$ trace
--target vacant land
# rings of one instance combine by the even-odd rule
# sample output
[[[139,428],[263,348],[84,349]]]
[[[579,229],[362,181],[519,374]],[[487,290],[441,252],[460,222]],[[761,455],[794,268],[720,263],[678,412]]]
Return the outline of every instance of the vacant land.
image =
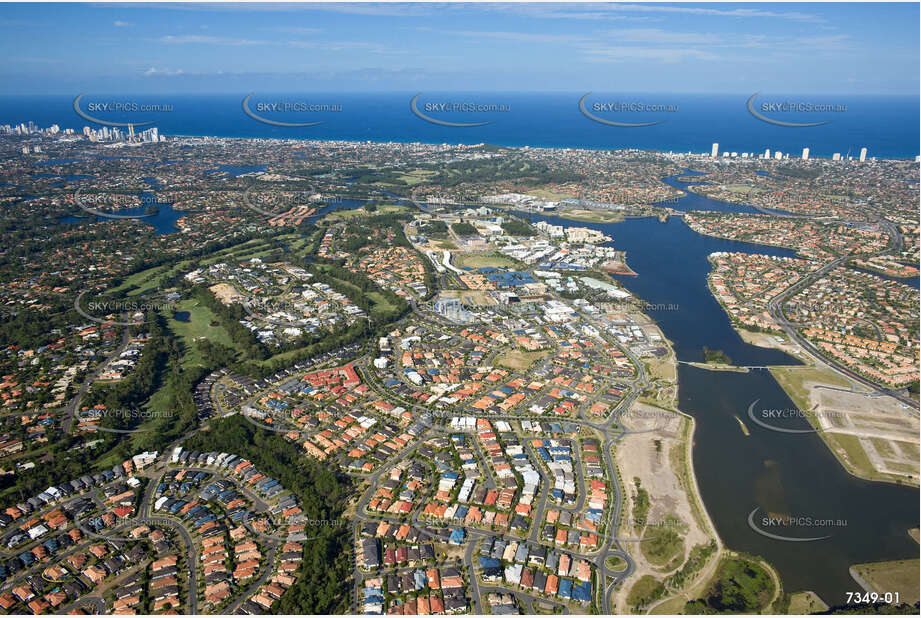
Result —
[[[849,391],[851,386],[847,380],[831,371],[812,367],[773,367],[771,372],[799,409],[810,414],[804,415],[819,432],[823,439],[845,468],[854,475],[868,479],[919,485],[919,418],[907,410],[895,399],[888,397],[876,397],[864,392]]]
[[[672,450],[684,452],[689,438],[685,432],[685,419],[679,413],[636,402],[621,418],[622,424],[631,431],[640,433],[627,433],[614,451],[615,461],[620,476],[629,486],[627,515],[621,519],[620,537],[651,539],[632,546],[641,551],[630,551],[636,563],[636,575],[642,582],[645,577],[661,578],[664,574],[678,569],[686,561],[689,548],[710,543],[709,534],[691,501],[696,500],[685,460],[673,461]],[[615,596],[616,605],[622,612],[636,606],[634,591],[637,585],[630,589],[618,591]],[[638,493],[632,480],[638,478],[649,499],[649,507],[645,513],[634,511],[633,506]]]
[[[623,214],[615,211],[605,210],[583,209],[565,209],[558,212],[559,216],[566,219],[585,222],[606,223],[622,222],[624,218]]]
[[[346,221],[366,216],[373,215],[372,216],[409,212],[410,208],[406,206],[397,204],[385,204],[376,206],[373,211],[369,211],[366,207],[351,209],[336,210],[327,214],[323,219],[322,223],[333,223],[341,221]]]
[[[919,467],[919,418],[907,410],[894,398],[878,397],[815,386],[810,393],[810,403],[815,411],[814,424],[822,429],[822,435],[835,451],[843,448],[857,475],[879,480],[898,481],[918,485]]]
[[[812,614],[824,611],[828,609],[828,605],[823,602],[816,594],[810,591],[792,593],[790,601],[789,608],[787,612],[790,615],[803,615]]]
[[[668,359],[664,360],[656,359],[651,359],[647,361],[649,373],[654,378],[658,378],[673,381],[677,381],[677,363],[675,359]]]
[[[503,268],[512,268],[516,266],[517,262],[510,258],[501,255],[481,253],[459,253],[454,255],[454,262],[461,268],[470,268],[474,269],[486,267]]]
[[[781,350],[799,358],[802,351],[798,345],[792,342],[783,334],[775,333],[755,332],[736,326],[735,330],[745,342],[756,346]]]
[[[372,314],[377,313],[386,313],[392,311],[396,308],[387,298],[385,295],[380,292],[374,291],[372,292],[367,292],[366,295],[371,301],[373,303]]]
[[[665,595],[666,591],[662,583],[654,577],[650,575],[644,575],[637,580],[630,590],[627,601],[631,608],[641,608],[646,606]]]
[[[747,194],[753,191],[758,192],[752,186],[746,185],[734,184],[736,185],[723,185],[721,188],[733,193],[742,194]]]
[[[573,193],[566,193],[544,189],[535,188],[528,191],[528,194],[545,200],[558,201],[568,198],[579,197]]]
[[[809,396],[812,386],[819,384],[845,388],[850,387],[850,383],[838,374],[831,371],[809,366],[797,366],[793,367],[772,367],[771,371],[777,381],[798,406],[802,409],[809,405]]]
[[[520,350],[509,350],[498,355],[495,359],[494,364],[516,370],[524,370],[528,368],[536,362],[550,354],[551,350],[532,351],[532,352]]]
[[[671,528],[665,528],[664,525],[670,523],[667,519],[660,528],[650,526],[645,529],[644,539],[640,544],[641,551],[650,564],[661,567],[666,571],[670,571],[680,566],[684,559],[685,549],[681,534]]]
[[[759,613],[773,602],[778,592],[778,583],[770,567],[758,559],[751,559],[735,554],[725,556],[720,563],[715,576],[711,582],[708,590],[699,598],[691,602],[688,613]]]
[[[915,559],[860,564],[852,566],[852,572],[859,576],[859,580],[870,586],[871,590],[881,594],[898,592],[901,602],[912,604],[919,602],[919,572],[921,572],[921,561]]]
[[[219,283],[211,286],[209,289],[222,304],[230,304],[236,302],[241,302],[246,300],[246,296],[238,292],[233,285],[225,283]]]
[[[444,298],[457,298],[464,304],[475,307],[480,306],[495,306],[499,302],[491,296],[486,291],[480,290],[453,290],[447,289],[440,292],[439,297]]]
[[[111,290],[112,294],[117,294],[129,289],[133,289],[135,293],[146,287],[145,284],[149,283],[153,278],[163,274],[167,269],[168,265],[162,265],[145,270],[140,271],[129,276],[118,286]]]

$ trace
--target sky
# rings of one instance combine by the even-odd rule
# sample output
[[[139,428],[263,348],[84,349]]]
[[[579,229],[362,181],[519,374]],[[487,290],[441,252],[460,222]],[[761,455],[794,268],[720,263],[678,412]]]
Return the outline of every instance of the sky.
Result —
[[[292,92],[458,91],[473,92],[522,91],[669,93],[912,94],[919,93],[919,3],[646,3],[626,2],[614,4],[67,4],[0,4],[0,94]]]

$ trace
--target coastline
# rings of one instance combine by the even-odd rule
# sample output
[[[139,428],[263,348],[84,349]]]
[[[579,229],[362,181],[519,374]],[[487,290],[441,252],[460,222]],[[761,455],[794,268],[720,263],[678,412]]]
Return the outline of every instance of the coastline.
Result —
[[[801,361],[803,365],[784,365],[767,367],[777,383],[795,405],[801,410],[810,410],[814,407],[809,399],[804,399],[779,372],[784,371],[820,371],[829,374],[824,381],[811,381],[811,385],[839,388],[846,384],[855,393],[868,392],[861,386],[856,391],[854,382],[825,363],[823,359],[810,354],[788,339],[782,332],[770,333],[751,331],[737,324],[711,285],[712,270],[707,279],[708,289],[728,318],[733,329],[746,343],[760,347],[778,349]],[[892,475],[874,469],[874,474],[863,473],[850,459],[843,445],[832,443],[828,433],[811,414],[804,416],[845,471],[856,478],[873,482],[881,482],[910,487],[921,487],[921,478],[916,477]],[[714,367],[701,363],[686,363],[704,369],[730,371],[734,369],[727,366],[721,367]],[[775,340],[775,336],[783,336],[786,342],[782,343]],[[866,456],[862,447],[858,447],[863,455]]]
[[[727,316],[734,331],[747,343],[760,347],[777,349],[788,353],[791,357],[801,361],[803,365],[783,365],[767,367],[780,387],[800,410],[810,410],[814,407],[809,399],[803,399],[802,395],[794,390],[793,385],[778,373],[782,371],[820,371],[829,374],[824,382],[820,381],[809,382],[814,386],[824,386],[832,388],[840,388],[845,384],[855,393],[868,392],[861,386],[855,391],[855,384],[846,376],[841,374],[825,363],[824,359],[813,356],[791,341],[781,343],[775,340],[775,336],[785,336],[782,332],[774,333],[767,333],[748,330],[735,322],[725,306],[714,292],[709,274],[707,284],[711,294]],[[921,487],[921,477],[910,478],[907,474],[903,477],[889,474],[875,470],[875,474],[864,474],[848,457],[846,450],[839,444],[833,444],[829,435],[812,415],[804,416],[845,471],[856,478],[873,482],[881,482],[912,487]],[[707,370],[740,371],[745,368],[719,367],[709,366],[703,363],[686,363]]]
[[[820,426],[813,415],[804,416],[844,470],[853,477],[863,480],[917,488],[921,487],[921,479],[917,478],[897,477],[875,470],[873,474],[867,474],[858,469],[847,457],[846,451],[839,445],[830,443],[829,433]],[[800,393],[795,392],[791,384],[784,379],[778,377],[778,371],[815,370],[822,370],[816,365],[809,365],[801,367],[770,367],[769,369],[775,380],[791,400],[802,410],[811,410],[811,402],[802,400]],[[813,382],[813,386],[827,386],[833,388],[838,387],[833,384]],[[831,371],[829,368],[824,371]]]
[[[700,508],[700,512],[704,514],[713,536],[719,543],[720,551],[715,553],[721,559],[728,551],[717,531],[709,512],[704,505],[699,483],[693,463],[694,451],[694,437],[697,427],[693,418],[680,411],[681,414],[689,417],[690,431],[685,440],[685,455],[688,459],[688,477],[692,486],[691,490]],[[795,352],[799,347],[789,342],[783,343],[774,340],[773,335],[761,333],[753,333],[740,328],[733,323],[733,331],[737,334],[747,343],[761,347],[770,347],[783,351],[791,356],[791,358],[806,363],[801,369],[813,369],[813,365],[809,362],[811,357],[805,357]],[[645,610],[649,613],[656,613],[655,608],[668,609],[672,611],[678,611],[673,604],[677,602],[676,595],[672,595],[655,603]],[[847,467],[833,447],[826,442],[826,446],[832,450],[839,462],[852,477],[863,478]],[[793,393],[776,376],[772,367],[768,367],[772,372],[772,377],[786,394],[793,399]],[[719,366],[715,367],[705,366],[706,369],[714,370],[745,371],[745,369],[731,366]],[[695,579],[694,585],[699,585],[699,581],[705,579],[699,574]],[[555,213],[560,219],[567,219],[564,213]],[[708,277],[707,285],[711,296],[713,291]],[[807,591],[793,590],[794,595],[800,593],[806,594]],[[777,569],[772,565],[770,565],[772,573],[778,573]],[[744,430],[738,434],[740,439],[744,440]],[[726,308],[720,303],[721,308],[726,312]],[[816,592],[812,592],[816,597],[821,599]],[[686,586],[685,591],[690,590],[691,586]],[[782,369],[790,369],[790,367],[783,366]],[[699,573],[704,573],[707,567]],[[799,368],[799,364],[792,367]],[[777,598],[783,599],[779,594]],[[763,557],[761,561],[767,561]],[[719,564],[718,561],[711,564]],[[677,384],[679,390],[681,385]],[[670,599],[672,603],[667,603]],[[707,364],[697,363],[703,365]]]
[[[366,144],[395,144],[429,146],[441,146],[475,148],[495,148],[515,150],[521,149],[555,151],[569,150],[593,152],[629,152],[661,155],[675,158],[710,161],[709,154],[702,150],[698,152],[687,149],[686,145],[676,145],[671,147],[639,148],[615,148],[583,145],[574,146],[561,143],[557,145],[534,145],[523,141],[510,144],[487,141],[472,143],[470,139],[463,141],[456,141],[432,138],[432,141],[392,137],[376,139],[344,138],[334,137],[301,137],[289,136],[267,137],[263,135],[227,135],[196,133],[167,132],[162,135],[167,139],[232,140],[267,142]],[[872,157],[877,161],[913,162],[920,153],[897,156],[885,155]],[[832,155],[815,152],[810,155],[811,160],[833,161]],[[148,144],[116,144],[111,145],[127,147],[142,147]],[[57,119],[47,121],[65,126],[69,122]],[[0,123],[29,122],[27,121],[0,120]],[[764,145],[747,147],[760,151]],[[33,95],[1,95],[8,97]],[[712,141],[708,137],[705,142]]]

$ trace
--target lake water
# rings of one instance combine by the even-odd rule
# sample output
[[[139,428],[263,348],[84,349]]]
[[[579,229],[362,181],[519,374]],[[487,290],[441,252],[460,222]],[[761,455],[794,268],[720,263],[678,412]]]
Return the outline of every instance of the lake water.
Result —
[[[190,212],[173,209],[172,203],[166,202],[156,202],[153,193],[145,192],[139,194],[143,202],[141,207],[120,210],[117,214],[123,215],[138,216],[140,221],[152,226],[157,234],[163,235],[177,232],[175,222]],[[362,207],[366,203],[362,201],[341,198],[343,199],[330,200],[317,211],[308,221],[316,219],[335,210],[350,210]],[[94,223],[119,220],[112,218],[97,217],[88,213],[84,216],[66,216],[59,219],[59,223],[72,224]],[[157,214],[144,216],[148,205],[155,205],[159,209]]]
[[[762,556],[778,569],[786,591],[813,590],[832,606],[846,603],[846,592],[860,590],[847,571],[855,563],[918,557],[918,545],[906,534],[908,529],[919,525],[919,493],[917,489],[860,480],[845,471],[817,434],[780,434],[747,422],[751,435],[743,435],[736,417],[745,418],[750,404],[759,399],[758,409],[792,409],[796,407],[768,370],[755,369],[747,373],[710,371],[679,364],[679,407],[697,420],[694,438],[694,465],[703,501],[721,537],[729,548]],[[613,237],[613,247],[626,251],[627,261],[638,276],[618,276],[618,280],[632,293],[653,305],[648,314],[659,324],[681,361],[703,361],[703,346],[724,351],[738,365],[794,365],[800,362],[783,352],[749,345],[734,331],[728,317],[707,288],[708,254],[717,251],[737,251],[793,257],[791,250],[720,239],[697,234],[676,216],[663,223],[654,218],[630,219],[620,223],[605,224],[576,222],[555,217],[528,215],[556,225],[591,227]],[[817,520],[832,520],[835,524],[766,528],[782,536],[805,538],[825,536],[829,538],[807,542],[780,541],[760,535],[749,526],[748,517],[756,509],[756,524],[769,514]],[[722,204],[691,194],[679,201],[694,201],[695,208],[724,211]],[[805,419],[790,419],[793,428],[809,428]]]
[[[144,192],[139,195],[142,201],[142,205],[138,207],[119,210],[116,214],[128,216],[137,216],[139,221],[152,226],[157,234],[161,235],[173,233],[177,231],[175,223],[189,212],[185,211],[175,210],[171,202],[158,202],[153,194],[149,192]],[[80,224],[92,222],[118,221],[116,218],[99,217],[87,213],[85,217],[73,216],[66,216],[59,219],[60,223]],[[152,205],[158,208],[157,214],[145,215],[147,207]]]
[[[736,204],[713,199],[692,192],[692,187],[711,184],[705,180],[695,180],[695,177],[703,177],[707,174],[689,169],[685,169],[682,173],[662,178],[662,183],[686,192],[684,196],[676,200],[669,200],[657,204],[661,206],[666,206],[684,212],[695,210],[704,210],[717,212],[754,214],[765,213],[784,215],[792,214],[782,210],[763,208],[759,210],[751,206]]]

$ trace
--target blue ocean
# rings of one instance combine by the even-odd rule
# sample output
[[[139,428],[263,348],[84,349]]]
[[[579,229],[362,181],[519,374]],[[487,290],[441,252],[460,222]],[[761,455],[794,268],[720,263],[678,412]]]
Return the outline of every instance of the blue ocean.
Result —
[[[455,92],[321,93],[254,93],[247,104],[254,114],[274,122],[321,123],[298,127],[280,126],[261,122],[244,113],[242,103],[248,92],[228,94],[176,95],[165,94],[121,95],[86,93],[80,103],[81,110],[98,109],[101,103],[124,103],[123,107],[151,105],[160,106],[160,111],[91,111],[91,116],[113,122],[149,122],[165,135],[467,144],[485,143],[502,146],[607,149],[631,148],[669,152],[709,152],[713,142],[719,142],[721,151],[762,153],[767,148],[797,156],[807,147],[812,157],[831,157],[834,152],[856,157],[864,146],[871,158],[913,158],[919,154],[919,96],[759,95],[755,108],[765,116],[786,122],[826,124],[808,127],[779,126],[756,118],[745,105],[751,95],[724,95],[591,93],[583,107],[598,118],[652,126],[616,127],[589,119],[578,106],[585,93],[459,93]],[[0,96],[0,125],[33,121],[42,128],[56,123],[63,128],[101,127],[79,116],[73,109],[75,95]],[[773,102],[826,106],[833,111],[771,111]],[[414,115],[409,103],[418,94],[416,109],[431,119],[462,124],[489,123],[478,126],[443,126]]]

